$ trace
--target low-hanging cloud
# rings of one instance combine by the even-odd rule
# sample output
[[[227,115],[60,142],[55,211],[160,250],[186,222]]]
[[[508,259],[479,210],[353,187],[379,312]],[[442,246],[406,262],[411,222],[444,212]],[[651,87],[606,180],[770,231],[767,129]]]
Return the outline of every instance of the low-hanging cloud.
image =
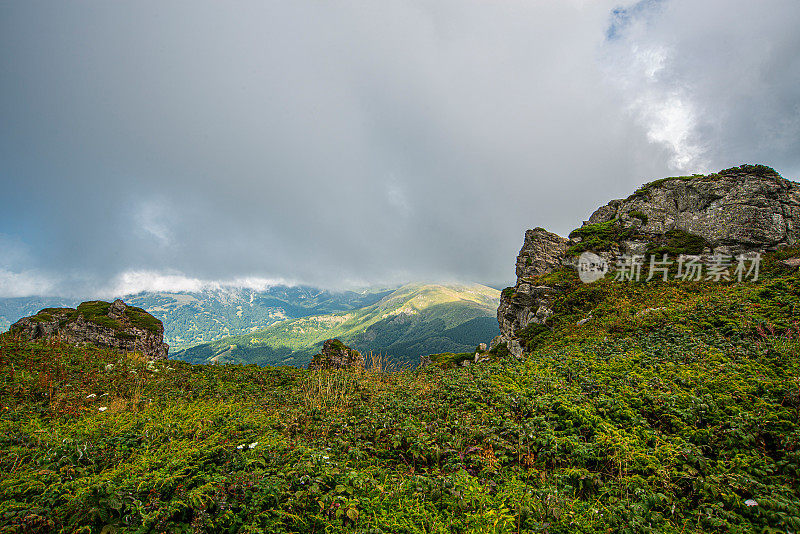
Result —
[[[513,277],[513,260],[526,228],[541,225],[565,235],[601,203],[629,192],[641,182],[670,174],[711,170],[746,162],[770,164],[791,178],[800,170],[800,61],[797,57],[800,7],[795,1],[735,2],[674,0],[627,2],[434,1],[388,0],[374,4],[303,2],[152,2],[76,4],[17,3],[0,6],[0,186],[1,256],[11,258],[11,240],[28,255],[0,263],[0,296],[53,293],[87,296],[113,291],[201,287],[222,283],[292,281],[332,287],[422,279],[504,281]]]

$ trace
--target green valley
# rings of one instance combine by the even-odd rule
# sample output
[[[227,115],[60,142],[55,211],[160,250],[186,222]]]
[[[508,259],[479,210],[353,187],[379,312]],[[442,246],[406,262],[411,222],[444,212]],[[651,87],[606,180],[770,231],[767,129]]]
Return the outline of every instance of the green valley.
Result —
[[[364,352],[380,352],[398,363],[418,364],[420,355],[441,352],[462,352],[474,349],[478,343],[487,342],[499,333],[496,318],[499,291],[483,285],[431,284],[411,284],[402,287],[385,296],[376,303],[354,310],[287,320],[249,334],[229,337],[176,352],[171,352],[171,357],[195,363],[217,362],[304,366],[319,349],[325,339],[336,337]]]

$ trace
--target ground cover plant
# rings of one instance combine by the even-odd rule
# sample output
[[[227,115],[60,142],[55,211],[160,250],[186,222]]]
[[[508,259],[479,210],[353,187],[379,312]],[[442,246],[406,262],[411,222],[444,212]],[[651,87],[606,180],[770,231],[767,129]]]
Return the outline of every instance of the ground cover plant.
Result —
[[[531,352],[520,360],[498,350],[491,361],[464,367],[388,370],[379,360],[363,372],[229,365],[193,365],[178,361],[152,362],[103,350],[1,338],[0,349],[0,532],[544,532],[549,533],[594,532],[797,532],[800,528],[800,326],[800,273],[779,261],[799,254],[795,249],[768,258],[758,282],[579,282],[573,272],[545,274],[540,281],[563,287],[552,324],[518,333]]]

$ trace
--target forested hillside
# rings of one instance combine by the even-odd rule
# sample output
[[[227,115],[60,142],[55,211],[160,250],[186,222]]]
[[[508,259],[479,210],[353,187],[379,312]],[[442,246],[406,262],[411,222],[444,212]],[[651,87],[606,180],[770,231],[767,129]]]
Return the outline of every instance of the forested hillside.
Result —
[[[499,291],[486,286],[472,285],[410,284],[397,289],[374,304],[350,311],[302,318],[278,323],[271,327],[241,336],[235,336],[173,353],[173,357],[195,363],[215,362],[254,363],[272,365],[306,365],[313,354],[319,351],[325,339],[336,337],[364,352],[379,352],[397,364],[408,363],[416,365],[421,355],[437,352],[473,350],[478,343],[489,341],[499,333],[496,318]]]

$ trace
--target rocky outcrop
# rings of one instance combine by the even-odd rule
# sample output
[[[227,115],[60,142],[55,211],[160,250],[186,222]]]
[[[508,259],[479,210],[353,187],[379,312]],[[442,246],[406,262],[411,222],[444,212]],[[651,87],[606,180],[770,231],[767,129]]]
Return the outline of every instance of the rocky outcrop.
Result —
[[[772,250],[800,243],[800,185],[785,179],[772,169],[761,165],[745,165],[705,176],[701,175],[664,179],[646,184],[626,199],[612,201],[594,212],[584,226],[615,223],[620,236],[620,253],[642,253],[650,242],[661,239],[670,232],[683,232],[705,239],[710,253],[737,254],[746,252]]]
[[[569,240],[558,235],[547,231],[542,228],[538,227],[526,231],[523,245],[517,257],[516,264],[516,274],[518,281],[522,279],[529,279],[548,272],[562,265],[564,256]]]
[[[563,266],[575,266],[577,256],[584,251],[592,251],[608,258],[624,254],[736,254],[767,251],[800,244],[800,185],[785,179],[772,169],[762,165],[745,165],[708,175],[668,178],[646,184],[626,199],[614,200],[596,210],[586,222],[566,239],[539,228],[527,231],[516,264],[516,286],[503,290],[497,316],[501,334],[491,342],[490,351],[503,344],[510,354],[520,357],[523,348],[516,338],[519,331],[533,324],[546,325],[553,312],[552,304],[561,290],[543,283],[535,278]]]
[[[364,368],[364,359],[360,352],[352,348],[345,346],[342,342],[337,339],[329,339],[324,342],[322,352],[313,356],[308,369],[329,369],[352,368]]]
[[[552,287],[536,284],[534,278],[568,263],[565,253],[570,240],[540,228],[526,231],[523,245],[517,257],[516,266],[517,281],[515,286],[502,291],[497,316],[501,332],[501,336],[493,341],[492,348],[499,343],[510,341],[516,331],[525,327],[531,323],[543,324],[552,313],[551,304],[558,290]],[[520,352],[515,345],[514,352]]]
[[[74,345],[91,344],[123,352],[138,352],[151,359],[167,359],[169,346],[163,342],[163,323],[142,309],[126,305],[122,300],[116,300],[112,303],[100,301],[91,301],[80,304],[77,309],[67,308],[45,308],[35,315],[21,319],[11,326],[10,332],[21,336],[29,341],[41,339],[57,339]]]

